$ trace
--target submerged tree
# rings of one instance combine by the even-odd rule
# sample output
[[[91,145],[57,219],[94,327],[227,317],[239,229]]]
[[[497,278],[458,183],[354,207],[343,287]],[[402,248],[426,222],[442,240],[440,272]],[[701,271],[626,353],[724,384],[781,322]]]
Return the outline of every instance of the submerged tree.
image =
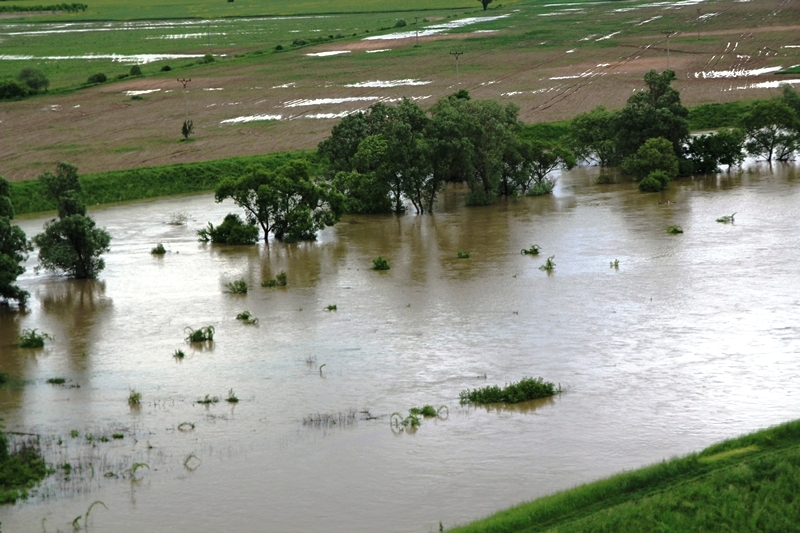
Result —
[[[800,132],[799,119],[793,108],[779,98],[754,102],[749,111],[743,118],[742,122],[747,134],[745,145],[748,154],[765,159],[770,162],[774,159],[781,161],[787,160],[800,145]]]
[[[29,293],[19,288],[15,283],[18,276],[25,272],[25,268],[21,265],[27,258],[27,254],[32,248],[23,231],[17,226],[11,224],[14,214],[13,206],[10,200],[10,183],[0,176],[0,302],[11,300],[16,300],[19,305],[24,305]]]
[[[97,228],[94,220],[86,215],[86,208],[80,198],[81,189],[76,166],[62,162],[57,165],[56,174],[46,172],[38,177],[47,193],[56,200],[58,207],[58,218],[45,223],[44,233],[36,235],[32,240],[39,249],[40,267],[53,272],[60,272],[72,278],[94,278],[106,266],[100,255],[109,250],[111,236],[105,229]]]

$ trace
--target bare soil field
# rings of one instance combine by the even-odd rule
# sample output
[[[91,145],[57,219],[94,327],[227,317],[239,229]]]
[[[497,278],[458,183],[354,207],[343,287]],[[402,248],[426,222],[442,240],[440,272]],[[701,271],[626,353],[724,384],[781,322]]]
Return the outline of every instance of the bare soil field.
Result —
[[[549,17],[542,7],[490,10],[487,15],[508,14],[487,31],[475,26],[425,37],[396,39],[365,40],[361,37],[252,58],[224,60],[177,76],[191,78],[185,104],[196,131],[192,142],[180,142],[180,128],[184,118],[184,94],[176,76],[168,72],[152,77],[125,80],[59,95],[47,95],[17,102],[0,103],[0,174],[11,180],[31,179],[63,159],[77,165],[83,173],[239,156],[316,146],[342,116],[373,104],[408,97],[425,107],[458,88],[453,51],[460,50],[458,81],[475,98],[490,98],[518,104],[523,122],[564,120],[599,105],[620,108],[631,94],[642,87],[642,77],[648,70],[668,68],[666,29],[684,28],[669,39],[669,65],[680,78],[676,83],[686,105],[766,98],[779,92],[776,82],[797,77],[775,75],[774,71],[800,63],[800,10],[789,0],[751,1],[717,0],[664,7],[663,3],[621,12],[613,11],[620,3],[590,5],[584,14],[569,14],[569,27],[558,11]],[[213,52],[230,56],[242,50],[222,49]],[[132,91],[151,91],[139,94],[144,100],[131,100]],[[554,31],[556,21],[569,31]],[[307,55],[334,52],[338,55]]]

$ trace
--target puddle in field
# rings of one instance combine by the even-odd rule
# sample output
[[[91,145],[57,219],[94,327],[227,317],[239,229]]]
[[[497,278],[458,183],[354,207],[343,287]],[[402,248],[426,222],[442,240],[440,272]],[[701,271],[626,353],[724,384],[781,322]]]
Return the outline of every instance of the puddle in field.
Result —
[[[660,16],[655,16],[649,19],[643,21],[637,24],[637,26],[641,26],[662,18],[662,16],[658,15]]]
[[[718,70],[697,72],[693,73],[695,78],[713,79],[722,78],[752,77],[770,73],[782,70],[783,67],[779,66],[775,67],[767,67],[756,69],[742,69]]]
[[[427,81],[412,79],[404,79],[400,80],[375,80],[362,82],[351,84],[345,84],[344,87],[355,88],[386,88],[402,86],[420,86],[432,83],[431,81]]]
[[[0,60],[11,61],[28,61],[35,60],[52,61],[75,60],[109,60],[116,62],[127,64],[135,64],[140,65],[168,59],[187,59],[204,57],[204,54],[88,54],[84,55],[64,56],[43,56],[21,55],[0,55]],[[219,57],[225,57],[225,54],[220,54]]]
[[[283,88],[292,88],[296,87],[296,82],[290,82],[284,84],[271,87],[272,89]]]
[[[596,42],[602,41],[610,39],[616,35],[620,34],[621,32],[622,31],[618,31],[614,32],[605,36],[595,39],[595,43]]]
[[[255,115],[238,117],[230,119],[222,120],[219,124],[232,124],[265,121],[281,120],[282,115],[277,115],[263,114],[261,115]]]
[[[367,37],[362,40],[384,40],[414,38],[418,36],[423,37],[440,34],[448,30],[457,29],[471,25],[503,19],[512,16],[509,14],[485,17],[470,17],[449,22],[426,26],[424,30],[418,31],[407,31]]]
[[[312,53],[308,53],[304,55],[312,57],[324,57],[333,56],[352,53],[350,50],[340,50],[338,51],[327,51]]]
[[[364,96],[362,97],[352,97],[330,98],[308,99],[298,99],[285,102],[281,105],[285,108],[319,105],[337,104],[364,101],[376,101],[381,100],[381,97],[373,96]]]
[[[733,87],[727,90],[764,89],[773,89],[778,88],[785,84],[793,85],[800,84],[800,79],[785,79],[781,80],[762,82],[749,84],[741,86]]]
[[[377,49],[375,50],[368,50],[365,52],[369,54],[376,53],[380,53],[390,51],[393,49]]]
[[[26,314],[0,309],[0,369],[26,385],[0,388],[0,414],[9,430],[40,434],[48,462],[73,466],[69,476],[61,467],[30,500],[0,507],[4,531],[41,531],[63,531],[97,499],[106,504],[91,511],[93,533],[133,533],[143,531],[324,531],[338,533],[430,531],[475,519],[512,504],[699,449],[717,441],[800,416],[796,399],[800,392],[800,314],[795,287],[800,256],[800,167],[775,164],[674,182],[661,194],[641,194],[631,182],[597,186],[598,168],[580,168],[560,174],[554,196],[503,201],[486,208],[465,208],[465,189],[449,186],[430,216],[348,216],[313,242],[233,247],[198,243],[195,231],[240,209],[206,194],[90,209],[91,216],[114,237],[99,281],[34,275],[35,253],[19,283],[32,294]],[[457,402],[460,390],[516,381],[527,375],[542,376],[567,388],[559,397],[514,407],[463,407]],[[448,407],[440,418],[425,419],[415,432],[393,432],[388,416],[425,404]],[[41,350],[24,350],[11,344],[24,327],[49,333],[56,339]],[[188,345],[184,327],[215,326],[214,343]],[[37,234],[49,217],[15,219],[28,236]],[[227,293],[224,284],[242,278],[251,288],[246,296]],[[287,288],[260,287],[282,270],[288,274]],[[388,258],[392,270],[377,273],[370,268],[376,256]],[[548,255],[555,255],[556,271],[548,276],[538,269]],[[246,308],[261,322],[245,325],[234,317]],[[126,404],[132,387],[143,394],[138,410]],[[536,242],[543,248],[539,258],[519,254]],[[156,259],[149,250],[161,241],[169,252]],[[734,224],[716,223],[718,216],[737,212]],[[681,236],[667,235],[666,226],[682,225]],[[55,375],[67,379],[63,387],[45,383]],[[206,395],[220,397],[218,403],[199,404]],[[470,260],[456,258],[458,249],[471,252]],[[224,402],[232,388],[239,403]]]
[[[135,90],[123,91],[122,95],[123,94],[127,96],[133,96],[138,95],[149,94],[162,91],[160,90],[162,89],[152,89],[148,90]]]

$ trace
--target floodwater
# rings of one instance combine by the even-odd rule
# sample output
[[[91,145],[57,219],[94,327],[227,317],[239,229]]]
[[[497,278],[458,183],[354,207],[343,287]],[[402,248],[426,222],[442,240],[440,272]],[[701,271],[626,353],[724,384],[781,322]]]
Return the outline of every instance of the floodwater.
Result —
[[[426,532],[468,521],[518,502],[705,447],[713,442],[800,416],[800,169],[778,164],[773,171],[762,165],[742,172],[674,182],[666,194],[640,194],[633,184],[593,185],[598,169],[580,169],[562,176],[554,197],[519,199],[484,208],[463,208],[463,190],[447,190],[433,216],[348,216],[313,243],[229,248],[196,242],[195,230],[237,208],[204,195],[93,209],[91,215],[114,236],[106,267],[98,281],[74,281],[32,272],[34,257],[21,283],[33,295],[28,313],[0,312],[0,370],[25,383],[0,388],[0,414],[10,430],[40,433],[48,461],[74,467],[68,475],[61,467],[29,501],[0,508],[4,531],[22,531],[70,531],[72,520],[99,499],[88,521],[92,532],[189,531]],[[554,399],[513,407],[466,408],[457,404],[460,390],[518,380],[539,375],[566,388]],[[448,406],[449,416],[425,420],[415,433],[392,429],[388,415],[425,404]],[[25,350],[11,345],[22,328],[36,328],[55,337],[43,350]],[[204,346],[186,345],[184,326],[215,326],[215,342]],[[252,287],[246,296],[226,293],[225,284],[242,278]],[[290,286],[268,289],[259,285],[285,269]],[[133,410],[126,404],[130,387],[142,393],[142,407]],[[371,271],[371,260],[380,255],[391,261],[390,271]],[[39,231],[45,218],[20,220],[28,235]],[[233,318],[245,309],[260,319],[258,325],[246,325]],[[303,424],[311,414],[336,418],[338,424]],[[177,211],[189,215],[185,227],[166,224]],[[557,266],[550,276],[537,268],[552,254]],[[170,252],[159,259],[148,252],[160,241]],[[540,257],[519,254],[536,242],[543,248]],[[223,400],[207,407],[194,402],[208,394]],[[714,219],[735,212],[735,224],[719,224]],[[234,406],[224,401],[231,387],[241,401]],[[681,224],[684,235],[667,235],[665,228]],[[62,387],[45,383],[54,376],[68,379]],[[471,252],[470,259],[456,259],[457,249]],[[181,362],[171,357],[176,348],[187,354]]]

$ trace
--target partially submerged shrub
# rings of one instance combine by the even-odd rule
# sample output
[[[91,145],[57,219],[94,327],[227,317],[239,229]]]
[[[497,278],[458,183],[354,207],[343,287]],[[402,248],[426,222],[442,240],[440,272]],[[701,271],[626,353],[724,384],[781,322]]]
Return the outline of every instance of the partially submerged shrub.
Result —
[[[335,304],[331,304],[333,305],[329,305],[324,309],[327,311],[337,311],[337,305]]]
[[[130,389],[129,393],[128,402],[129,406],[137,406],[141,404],[142,394],[134,389]]]
[[[87,84],[96,84],[103,83],[107,81],[107,76],[103,73],[97,73],[88,77],[87,82]]]
[[[276,277],[275,279],[264,280],[261,285],[264,287],[270,287],[287,286],[287,276],[285,272],[281,271]]]
[[[465,252],[459,249],[458,251],[457,249],[457,258],[460,259],[466,259],[470,258],[471,254],[469,252]]]
[[[542,377],[536,378],[526,377],[516,383],[511,383],[502,388],[496,385],[472,390],[468,389],[461,391],[459,395],[461,404],[471,403],[478,404],[501,403],[517,403],[552,396],[561,392],[561,387],[551,382],[545,382]]]
[[[521,254],[528,255],[538,255],[541,249],[541,248],[538,244],[534,244],[528,249],[523,249],[521,250]]]
[[[158,243],[157,246],[151,249],[151,254],[156,255],[162,255],[166,254],[166,250],[163,245],[162,243]]]
[[[65,378],[61,377],[56,377],[47,379],[47,384],[60,385],[65,384],[66,380]]]
[[[198,328],[200,329],[195,330],[188,326],[183,329],[187,334],[186,341],[192,343],[205,342],[209,341],[213,341],[215,330],[213,326],[209,325],[209,326]]]
[[[248,291],[248,286],[245,280],[241,279],[242,280],[237,280],[226,284],[226,287],[230,293],[237,294],[246,294]]]
[[[619,265],[619,261],[618,259],[614,259],[616,260],[610,262],[610,268],[618,269]]]
[[[722,223],[733,223],[734,221],[734,217],[736,213],[734,213],[730,215],[726,215],[716,219],[717,222]]]
[[[556,264],[553,259],[554,259],[554,255],[550,255],[552,256],[548,257],[545,263],[539,267],[540,270],[550,272],[554,270],[556,265]]]
[[[44,346],[46,340],[54,340],[51,336],[46,333],[38,334],[36,329],[24,329],[18,337],[18,346],[22,348],[40,348]]]
[[[206,394],[204,398],[196,401],[196,403],[207,405],[220,402],[219,401],[219,397],[215,396],[213,396],[213,397],[208,394]]]
[[[178,349],[177,348],[173,354],[173,356],[175,359],[182,360],[185,356],[185,354],[182,350]]]
[[[650,175],[640,181],[638,187],[640,191],[645,192],[660,192],[663,188],[662,183],[655,177]]]
[[[373,265],[372,270],[389,270],[390,268],[389,262],[381,256],[380,256],[373,260]]]
[[[680,226],[676,225],[672,225],[667,228],[667,233],[672,234],[681,234],[684,232],[683,230]]]
[[[200,241],[236,245],[246,245],[255,244],[258,238],[259,231],[257,226],[243,222],[241,218],[236,214],[231,213],[226,216],[222,224],[216,227],[209,222],[207,227],[202,229],[197,232]]]
[[[236,319],[242,321],[246,324],[256,325],[259,321],[258,317],[253,317],[249,311],[244,311],[236,315]]]
[[[226,398],[226,402],[231,403],[238,403],[239,401],[238,397],[236,397],[236,396],[233,389],[231,388],[228,393],[228,397]]]

